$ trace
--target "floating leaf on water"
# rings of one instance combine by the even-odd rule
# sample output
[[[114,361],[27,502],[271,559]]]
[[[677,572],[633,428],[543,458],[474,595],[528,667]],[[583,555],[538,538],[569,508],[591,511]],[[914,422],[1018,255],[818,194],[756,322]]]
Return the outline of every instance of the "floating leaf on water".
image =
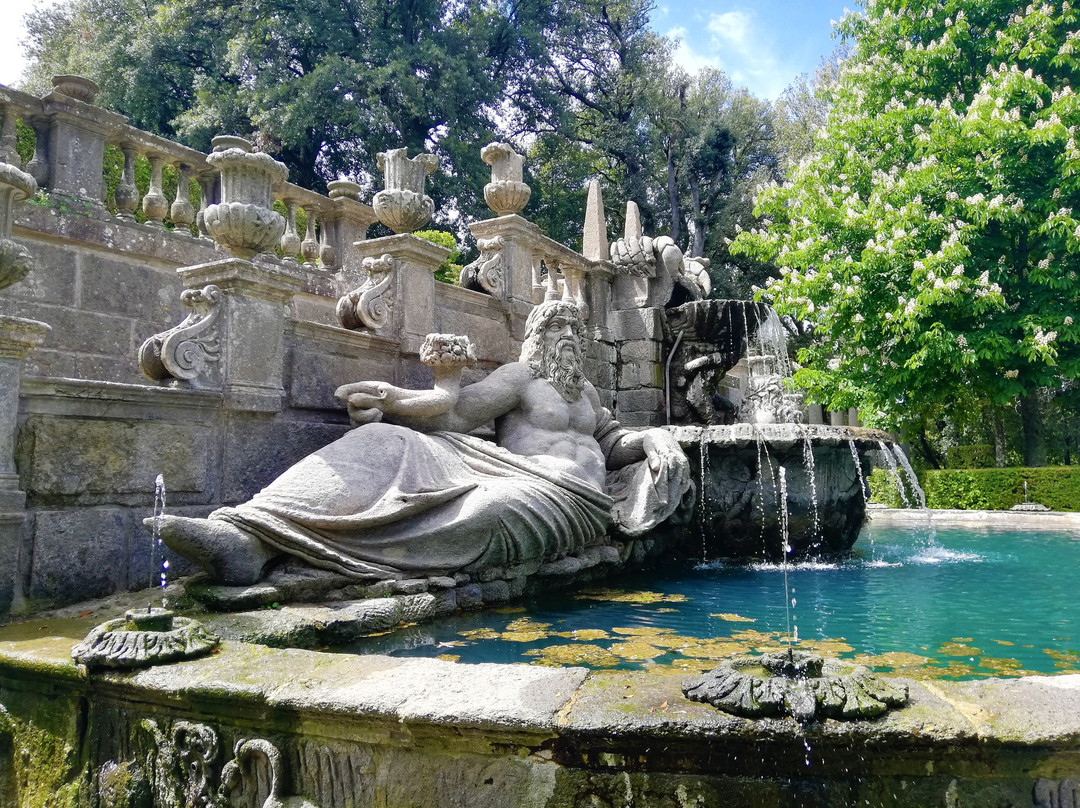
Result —
[[[1004,640],[993,640],[993,642],[997,643],[1004,646],[1015,646],[1016,644],[1015,642]]]
[[[979,666],[985,668],[999,672],[1016,672],[1022,668],[1022,663],[1018,660],[1006,658],[997,658],[986,656],[979,658]]]
[[[780,632],[764,632],[752,629],[745,629],[740,631],[731,633],[731,639],[745,641],[749,643],[762,642],[775,642],[780,636]]]
[[[684,671],[699,672],[703,673],[710,670],[714,667],[713,662],[707,659],[697,659],[681,657],[675,659],[670,663],[670,667]]]
[[[938,650],[939,653],[949,656],[976,656],[982,653],[981,649],[955,642],[947,642],[942,644]]]
[[[684,594],[669,594],[647,591],[636,591],[630,592],[614,589],[605,590],[595,590],[580,592],[575,595],[576,599],[616,602],[645,604],[667,602],[685,602],[690,599]]]
[[[968,643],[973,642],[973,638],[955,637],[951,640],[956,643]]]
[[[933,666],[926,666],[918,670],[924,675],[915,678],[946,678],[970,676],[975,675],[975,670],[969,665],[953,660],[943,667]]]
[[[620,659],[610,651],[600,646],[588,644],[564,644],[529,650],[524,653],[536,658],[534,664],[562,665],[585,665],[593,667],[614,667],[620,664]]]
[[[513,614],[525,612],[526,608],[523,606],[504,606],[491,610],[497,614]]]
[[[857,664],[872,667],[915,668],[923,666],[931,661],[928,657],[906,652],[890,652],[877,655],[856,655],[852,661]]]
[[[756,622],[756,618],[751,618],[732,613],[715,613],[708,616],[728,622]]]
[[[512,621],[506,625],[505,631],[509,632],[532,631],[545,631],[551,627],[551,623],[534,622],[528,617],[523,617]]]
[[[1075,664],[1080,663],[1080,654],[1060,651],[1055,649],[1043,649],[1043,653],[1049,656],[1058,662],[1063,663]]]
[[[656,647],[670,649],[681,649],[698,645],[705,641],[698,638],[672,634],[663,634],[649,637],[648,642]]]
[[[713,641],[685,647],[680,652],[682,656],[698,659],[721,660],[732,656],[743,655],[749,653],[749,648],[746,644],[732,641]]]
[[[442,654],[437,656],[437,659],[450,662],[460,662],[460,655],[450,654]]]
[[[659,613],[678,613],[679,610],[671,607],[662,607],[655,610]]]
[[[491,628],[483,627],[459,632],[459,636],[473,640],[485,640],[498,639],[500,635],[499,632]]]
[[[799,649],[813,651],[822,656],[829,657],[834,657],[844,653],[849,653],[854,651],[854,647],[847,643],[841,638],[835,639],[809,640],[800,641]]]
[[[646,642],[638,641],[633,642],[615,643],[610,647],[610,651],[614,654],[624,659],[637,660],[652,659],[667,653],[666,650],[658,648]]]
[[[617,634],[623,635],[640,636],[654,636],[674,633],[674,629],[669,628],[647,627],[616,627],[611,630]]]
[[[520,630],[518,631],[506,631],[499,634],[498,638],[504,641],[511,642],[520,642],[524,643],[533,642],[544,639],[551,636],[550,632],[543,630]]]
[[[610,638],[609,632],[599,629],[578,629],[576,630],[561,632],[553,632],[551,636],[582,641],[591,641]]]

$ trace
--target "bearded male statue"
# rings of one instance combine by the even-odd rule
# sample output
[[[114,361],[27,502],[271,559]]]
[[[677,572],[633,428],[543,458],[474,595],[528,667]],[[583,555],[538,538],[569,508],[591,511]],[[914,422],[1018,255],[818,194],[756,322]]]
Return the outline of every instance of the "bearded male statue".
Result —
[[[166,545],[203,566],[217,582],[246,585],[260,580],[269,562],[283,556],[297,557],[314,566],[366,580],[468,573],[494,567],[524,566],[525,571],[588,546],[607,542],[609,527],[628,536],[642,533],[669,517],[692,488],[687,460],[673,437],[665,430],[624,431],[602,405],[582,369],[584,328],[576,305],[565,301],[547,301],[530,312],[520,361],[501,366],[481,381],[462,387],[437,381],[435,391],[406,390],[381,382],[361,382],[340,387],[336,395],[346,401],[357,428],[294,465],[246,504],[218,509],[206,519],[163,516],[160,533]],[[497,445],[468,433],[494,420]]]

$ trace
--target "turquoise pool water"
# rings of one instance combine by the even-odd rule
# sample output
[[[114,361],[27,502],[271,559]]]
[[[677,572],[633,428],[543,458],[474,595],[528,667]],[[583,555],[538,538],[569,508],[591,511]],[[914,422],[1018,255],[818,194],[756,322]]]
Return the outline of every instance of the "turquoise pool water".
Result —
[[[466,662],[584,664],[599,668],[675,667],[687,670],[708,670],[725,656],[778,647],[797,634],[797,646],[859,661],[878,670],[921,678],[972,678],[1080,672],[1080,537],[1060,532],[1037,533],[993,530],[915,530],[866,527],[851,557],[835,563],[801,563],[787,568],[788,596],[795,601],[789,617],[785,604],[785,572],[782,565],[712,563],[691,568],[674,566],[648,576],[641,575],[578,592],[553,594],[502,610],[477,613],[365,640],[349,650],[405,656],[439,656]]]

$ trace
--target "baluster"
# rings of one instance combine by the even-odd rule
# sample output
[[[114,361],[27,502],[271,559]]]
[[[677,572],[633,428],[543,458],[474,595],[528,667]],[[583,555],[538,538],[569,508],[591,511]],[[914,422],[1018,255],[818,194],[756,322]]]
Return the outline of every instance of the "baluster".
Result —
[[[200,188],[200,207],[196,217],[196,225],[201,236],[207,238],[211,238],[205,224],[205,211],[207,207],[217,201],[218,186],[219,178],[216,172],[204,172],[197,177]]]
[[[178,177],[176,196],[170,208],[169,215],[177,229],[189,230],[195,218],[195,210],[190,200],[190,178],[192,167],[184,163],[178,163],[177,168]]]
[[[331,218],[324,217],[321,222],[320,237],[319,260],[323,267],[328,269],[334,267],[338,264],[337,254],[337,250],[334,244],[334,234],[338,223]]]
[[[114,192],[114,201],[118,210],[117,218],[126,221],[133,221],[135,211],[138,205],[138,191],[135,180],[135,159],[138,153],[137,149],[133,144],[123,143],[119,146],[124,158],[124,164],[120,181]]]
[[[47,187],[50,176],[50,171],[48,151],[49,123],[47,119],[41,118],[32,118],[28,122],[35,134],[35,147],[33,157],[26,167],[26,171],[33,176],[41,189]]]
[[[169,211],[169,204],[162,191],[162,173],[164,165],[164,157],[156,154],[151,154],[147,156],[151,166],[151,175],[149,189],[142,201],[142,208],[147,220],[147,224],[157,227],[162,227],[162,222]]]
[[[320,249],[319,243],[316,238],[316,227],[317,211],[313,208],[305,208],[308,215],[306,231],[304,239],[301,244],[301,253],[306,262],[314,264],[318,261]]]
[[[1,105],[0,112],[2,116],[2,125],[0,125],[0,160],[17,168],[21,168],[21,162],[17,150],[17,113],[15,107],[8,105]]]
[[[297,232],[296,216],[298,203],[295,199],[287,197],[282,200],[286,210],[286,229],[280,241],[280,246],[284,256],[284,260],[294,263],[298,263],[296,256],[301,248],[301,240]]]

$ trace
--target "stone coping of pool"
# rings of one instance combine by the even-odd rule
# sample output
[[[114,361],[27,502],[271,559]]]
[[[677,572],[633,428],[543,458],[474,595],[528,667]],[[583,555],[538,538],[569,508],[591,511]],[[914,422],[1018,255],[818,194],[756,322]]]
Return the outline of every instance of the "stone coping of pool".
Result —
[[[666,427],[682,445],[699,444],[704,436],[712,447],[741,447],[754,446],[760,439],[770,445],[781,444],[791,445],[809,439],[814,443],[832,446],[846,445],[852,441],[860,448],[877,448],[880,443],[892,444],[896,441],[893,435],[884,431],[861,427],[836,426],[819,424],[760,424],[739,423],[728,425],[713,425],[707,426],[683,425]]]
[[[61,797],[115,764],[141,766],[137,727],[204,726],[221,739],[218,768],[243,739],[262,738],[277,747],[292,769],[288,783],[318,808],[397,806],[708,806],[712,805],[779,806],[1071,805],[1080,781],[1080,675],[958,682],[898,680],[910,688],[909,704],[873,721],[824,721],[800,727],[792,718],[752,720],[735,717],[683,698],[680,675],[492,664],[464,664],[431,659],[356,656],[227,642],[212,656],[129,673],[88,673],[71,662],[71,636],[35,635],[30,623],[26,638],[0,639],[0,737],[24,789],[60,796],[47,804],[65,807],[87,804]],[[349,783],[327,783],[330,770]],[[39,805],[21,795],[18,805]]]
[[[946,509],[896,509],[871,506],[867,509],[868,518],[874,525],[889,526],[924,526],[929,522],[933,527],[988,528],[1004,530],[1052,530],[1075,531],[1080,538],[1080,512],[1040,511],[962,510]]]

